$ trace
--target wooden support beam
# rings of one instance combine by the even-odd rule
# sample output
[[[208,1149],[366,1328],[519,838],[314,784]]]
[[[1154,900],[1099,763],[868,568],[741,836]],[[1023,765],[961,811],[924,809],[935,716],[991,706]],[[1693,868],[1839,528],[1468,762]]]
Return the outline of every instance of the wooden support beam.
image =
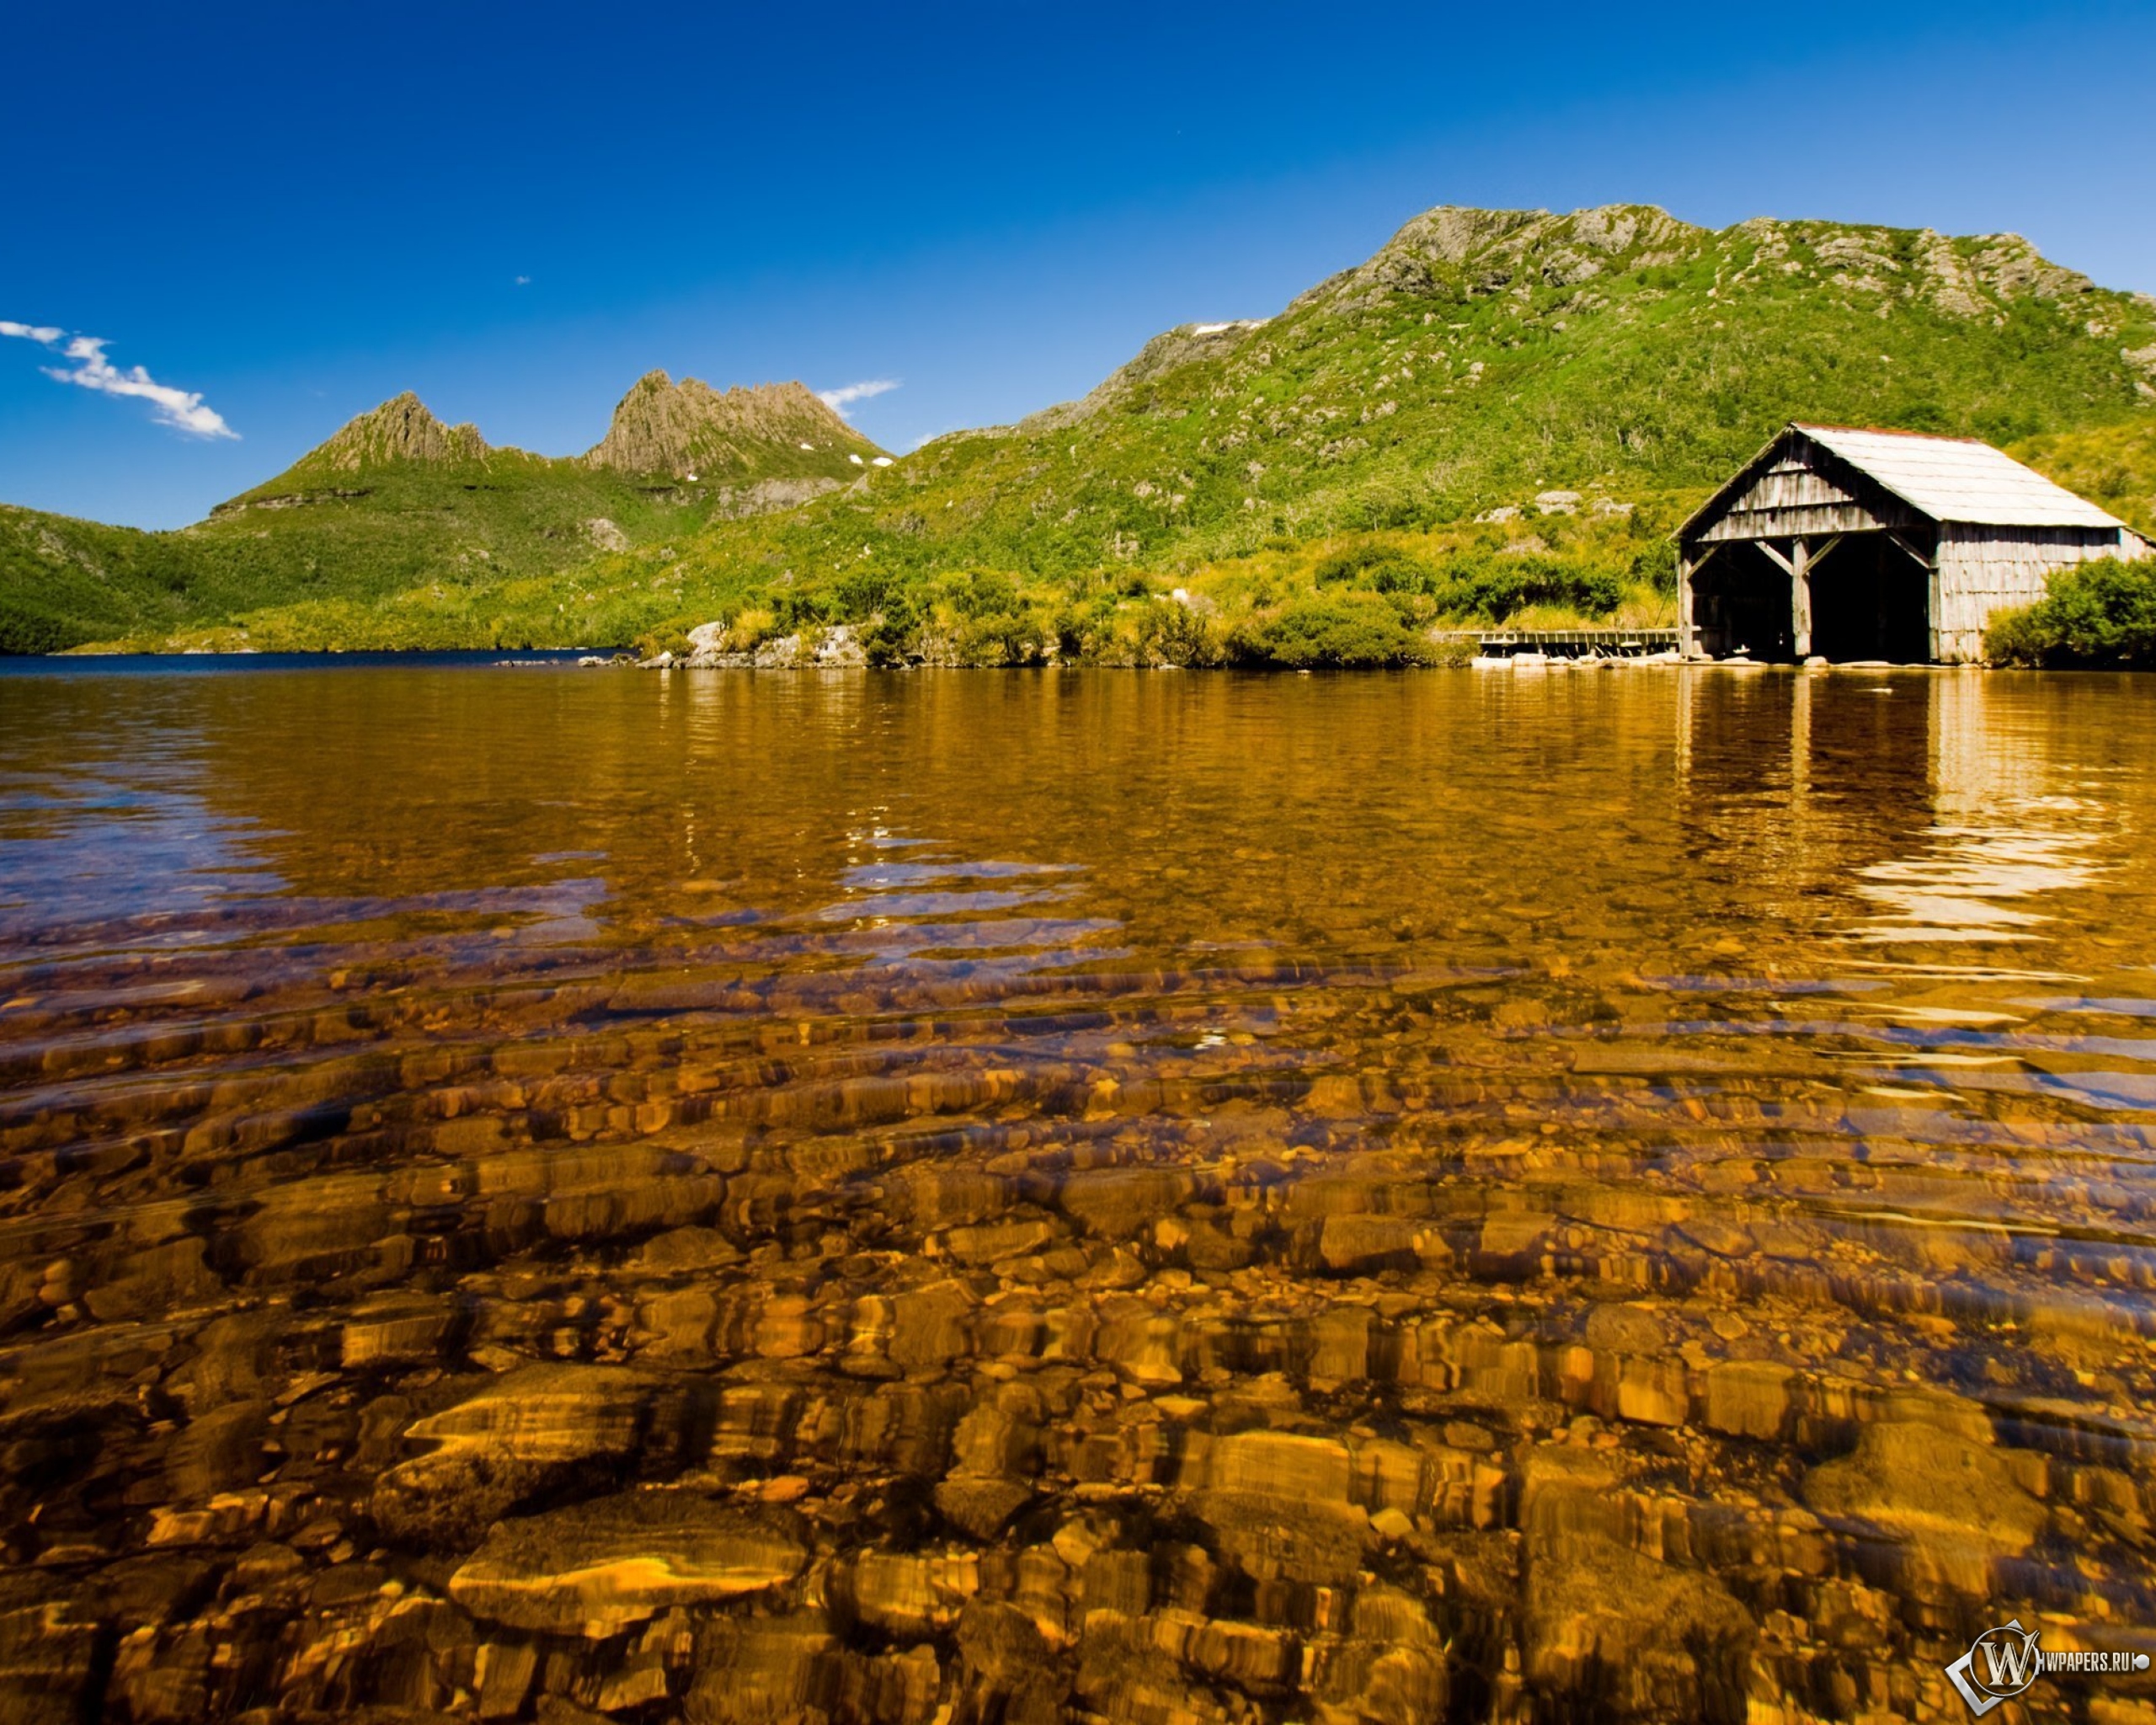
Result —
[[[1681,658],[1689,660],[1695,655],[1695,634],[1693,610],[1692,579],[1694,566],[1680,543],[1677,553],[1677,574],[1678,623],[1678,646]]]
[[[1931,559],[1901,532],[1889,530],[1886,536],[1889,541],[1913,559],[1919,566],[1928,571],[1932,568]]]
[[[1794,576],[1795,567],[1791,558],[1775,547],[1771,542],[1763,539],[1754,542],[1760,550],[1778,567],[1786,574]]]
[[[1791,625],[1795,656],[1800,663],[1812,656],[1812,614],[1811,574],[1811,549],[1809,541],[1800,537],[1792,542],[1790,565],[1791,582]]]

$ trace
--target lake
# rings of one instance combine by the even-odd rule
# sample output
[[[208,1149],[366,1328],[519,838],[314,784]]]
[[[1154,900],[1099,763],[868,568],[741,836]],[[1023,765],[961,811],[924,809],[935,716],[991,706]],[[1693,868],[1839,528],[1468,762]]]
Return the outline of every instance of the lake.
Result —
[[[19,1718],[407,1717],[1056,1721],[1963,1717],[1944,1668],[2010,1617],[2063,1649],[2156,1650],[2156,681],[1997,674],[1563,670],[1309,676],[1070,672],[687,674],[435,665],[115,676],[89,665],[0,686],[0,1711]],[[2048,1675],[2006,1719],[2156,1693],[2132,1675]]]

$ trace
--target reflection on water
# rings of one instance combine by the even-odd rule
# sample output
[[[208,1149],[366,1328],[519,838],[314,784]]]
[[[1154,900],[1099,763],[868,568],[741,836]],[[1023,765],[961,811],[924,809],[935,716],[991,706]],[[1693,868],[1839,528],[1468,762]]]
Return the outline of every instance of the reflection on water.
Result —
[[[2041,1622],[2045,1647],[2152,1645],[2152,953],[2155,694],[2112,679],[1653,672],[1287,679],[1047,673],[754,677],[386,670],[346,675],[18,681],[0,712],[0,1713],[50,1719],[334,1716],[771,1720],[1837,1718],[1956,1716],[1940,1668],[1994,1621]],[[2030,1705],[2149,1698],[2148,1680],[2054,1678]]]
[[[1992,713],[1986,679],[1964,674],[1929,681],[1932,824],[1924,830],[1929,845],[1919,852],[1868,865],[1859,893],[1880,908],[1861,937],[1876,943],[2024,941],[2055,914],[2043,907],[2047,896],[2091,883],[2101,841],[2117,833],[2117,818],[2106,804],[2054,789],[2060,776],[2045,761],[2046,730]]]

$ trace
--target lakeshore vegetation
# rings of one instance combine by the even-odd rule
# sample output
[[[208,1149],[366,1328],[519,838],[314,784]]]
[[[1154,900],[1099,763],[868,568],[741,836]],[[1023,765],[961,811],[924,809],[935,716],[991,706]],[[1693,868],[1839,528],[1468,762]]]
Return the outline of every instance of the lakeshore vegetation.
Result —
[[[648,377],[626,398],[606,441],[574,461],[496,449],[400,398],[194,528],[157,535],[0,510],[0,648],[36,652],[93,645],[280,649],[685,644],[689,629],[716,622],[734,651],[846,625],[880,662],[1331,665],[1420,663],[1444,626],[1653,626],[1673,620],[1670,531],[1714,483],[1792,417],[1985,437],[2148,531],[2156,530],[2156,305],[2049,264],[2021,239],[1759,219],[1716,232],[1626,206],[1566,215],[1439,208],[1414,220],[1368,262],[1320,284],[1272,318],[1184,326],[1160,336],[1082,401],[887,457],[797,386],[726,394]]]

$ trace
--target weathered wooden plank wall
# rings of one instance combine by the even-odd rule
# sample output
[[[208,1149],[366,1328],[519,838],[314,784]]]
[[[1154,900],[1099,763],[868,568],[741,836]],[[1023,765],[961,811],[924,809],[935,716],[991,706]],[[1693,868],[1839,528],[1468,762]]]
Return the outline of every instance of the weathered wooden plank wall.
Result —
[[[2122,546],[2117,530],[2021,527],[1949,523],[1940,529],[1931,623],[1934,658],[1946,663],[1972,663],[1983,659],[1983,632],[1993,614],[2003,608],[2033,604],[2045,596],[2049,574],[2079,563],[2135,553],[2135,545]]]
[[[1917,525],[1924,519],[1915,511],[1875,487],[1868,497],[1860,498],[1851,488],[1790,456],[1763,472],[1699,534],[1697,542],[1702,544],[1867,531]]]

